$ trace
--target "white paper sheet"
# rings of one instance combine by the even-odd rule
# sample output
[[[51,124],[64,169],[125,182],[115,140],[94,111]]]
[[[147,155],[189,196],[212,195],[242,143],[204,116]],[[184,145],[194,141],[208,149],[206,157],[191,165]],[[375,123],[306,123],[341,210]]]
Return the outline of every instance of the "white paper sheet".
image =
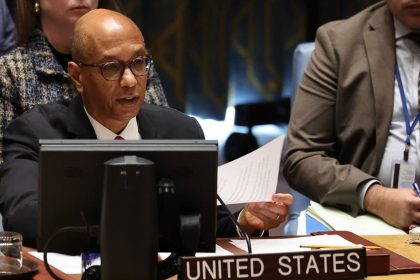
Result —
[[[306,219],[306,210],[302,210],[299,215],[298,220],[297,232],[296,235],[305,235],[307,234]]]
[[[240,158],[218,167],[218,194],[226,204],[246,203],[251,202],[271,201],[271,197],[276,191],[280,162],[284,141],[284,135],[281,135],[267,144],[252,152]]]
[[[48,263],[52,266],[65,273],[66,274],[82,274],[81,267],[81,256],[71,256],[62,254],[54,253],[48,253]],[[234,254],[226,250],[218,245],[216,245],[216,251],[213,253],[197,253],[196,255],[197,257],[214,256],[223,256],[232,255]],[[43,252],[31,251],[30,254],[43,261]],[[163,259],[167,258],[171,253],[159,253]]]
[[[219,256],[225,256],[232,255],[234,254],[229,251],[228,251],[216,244],[216,249],[214,253],[209,252],[205,253],[196,253],[196,257]],[[158,254],[163,258],[161,259],[166,259],[170,254],[171,253],[161,252]]]
[[[280,253],[302,251],[307,251],[312,249],[306,248],[301,248],[300,245],[323,245],[346,246],[351,246],[356,244],[349,241],[338,235],[320,235],[318,236],[298,237],[294,238],[264,239],[251,239],[252,252],[256,254],[267,253]],[[231,240],[232,244],[242,250],[247,251],[247,246],[245,240]]]
[[[58,269],[66,274],[81,274],[81,257],[79,256],[73,256],[55,253],[48,253],[48,261],[49,265],[54,267]],[[43,261],[43,252],[32,251],[28,253]]]
[[[396,235],[407,234],[402,230],[394,227],[388,224],[378,217],[368,214],[359,215],[354,217],[336,208],[322,205],[311,200],[308,210],[311,216],[320,221],[329,225],[334,230],[341,230],[350,231],[358,235]]]

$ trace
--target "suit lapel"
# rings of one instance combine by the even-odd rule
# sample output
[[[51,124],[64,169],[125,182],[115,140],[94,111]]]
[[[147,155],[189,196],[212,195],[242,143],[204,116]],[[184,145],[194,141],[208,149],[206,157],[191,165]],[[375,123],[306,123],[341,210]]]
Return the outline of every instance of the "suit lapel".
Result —
[[[72,99],[69,106],[68,115],[68,130],[70,135],[73,135],[74,139],[96,139],[96,135],[94,130],[88,118],[84,109],[82,100],[79,93],[75,98]]]
[[[143,111],[148,105],[147,104],[143,104],[139,114],[137,117],[137,120],[139,132],[143,140],[144,139],[160,139],[159,132],[159,130],[154,126],[152,121],[149,118]]]
[[[394,98],[394,90],[395,42],[394,27],[392,17],[385,4],[385,6],[369,20],[370,29],[363,33],[372,82],[373,93],[376,119],[376,151],[375,166],[374,170],[378,171],[381,163],[392,118]]]

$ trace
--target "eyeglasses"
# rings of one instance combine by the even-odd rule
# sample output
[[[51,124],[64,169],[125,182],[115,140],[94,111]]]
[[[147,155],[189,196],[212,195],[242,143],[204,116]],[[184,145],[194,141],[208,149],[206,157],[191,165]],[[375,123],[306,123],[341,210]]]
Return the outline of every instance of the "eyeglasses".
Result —
[[[150,67],[151,62],[151,58],[150,54],[145,56],[139,56],[128,62],[116,61],[107,62],[99,64],[89,64],[81,62],[77,62],[81,66],[96,67],[100,68],[101,73],[104,79],[111,81],[115,81],[120,79],[127,66],[135,76],[142,76],[146,75]]]

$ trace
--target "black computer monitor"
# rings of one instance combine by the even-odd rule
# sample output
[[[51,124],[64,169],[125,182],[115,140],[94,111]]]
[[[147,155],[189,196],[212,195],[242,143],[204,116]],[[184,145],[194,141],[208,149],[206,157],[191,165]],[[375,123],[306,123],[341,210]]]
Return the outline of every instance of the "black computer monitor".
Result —
[[[67,227],[86,227],[91,235],[89,242],[74,242],[80,237],[68,235],[57,239],[49,245],[49,251],[68,253],[87,252],[96,244],[100,244],[95,237],[95,225],[100,225],[103,188],[112,185],[124,184],[124,171],[118,170],[123,162],[135,162],[139,159],[153,162],[156,200],[142,196],[134,196],[140,205],[151,205],[146,212],[138,213],[135,208],[129,214],[121,212],[121,219],[129,220],[134,225],[140,224],[146,231],[157,226],[159,251],[172,252],[182,251],[186,241],[180,232],[184,230],[186,235],[191,234],[188,224],[192,221],[190,217],[199,217],[201,221],[199,231],[199,239],[197,251],[215,252],[216,217],[217,165],[218,164],[217,141],[203,140],[143,140],[135,141],[65,140],[40,140],[38,237],[37,244],[38,250],[42,251],[48,239],[58,230]],[[118,217],[118,211],[112,206],[125,207],[121,203],[122,199],[118,193],[108,192],[107,205],[108,210]],[[142,216],[154,217],[153,209],[157,205],[157,225],[142,223]],[[103,166],[105,162],[113,162],[117,169],[114,175]],[[127,239],[141,238],[141,236],[133,236],[126,232]],[[148,172],[140,170],[134,174],[144,173],[149,176]],[[186,221],[180,222],[181,217],[187,217]],[[109,180],[103,180],[106,172]],[[121,175],[123,179],[112,180]]]

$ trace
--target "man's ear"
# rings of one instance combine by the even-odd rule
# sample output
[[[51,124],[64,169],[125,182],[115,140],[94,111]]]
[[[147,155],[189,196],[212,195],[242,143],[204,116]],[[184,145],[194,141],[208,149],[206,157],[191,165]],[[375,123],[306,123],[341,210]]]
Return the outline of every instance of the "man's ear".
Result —
[[[71,62],[68,62],[68,66],[67,69],[73,83],[79,93],[83,93],[83,86],[81,80],[82,78],[81,69],[79,65],[73,61],[69,61]]]

